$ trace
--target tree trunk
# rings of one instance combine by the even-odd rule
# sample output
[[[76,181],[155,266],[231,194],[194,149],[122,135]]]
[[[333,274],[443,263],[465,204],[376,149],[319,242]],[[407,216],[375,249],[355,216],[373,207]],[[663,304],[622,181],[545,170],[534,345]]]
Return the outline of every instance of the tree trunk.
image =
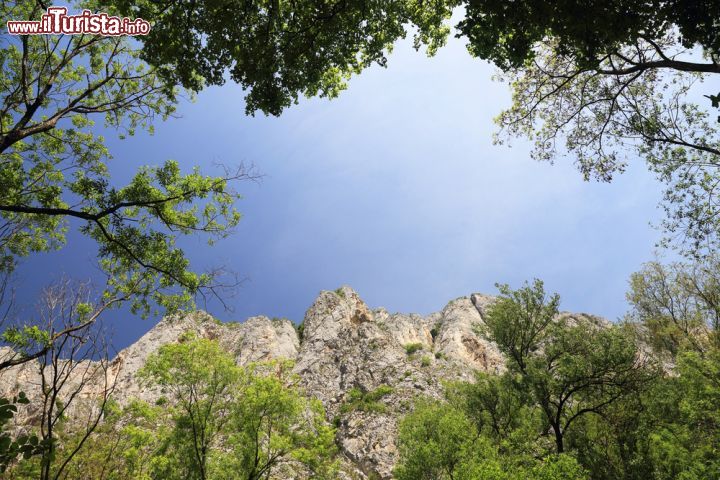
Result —
[[[557,453],[559,454],[564,452],[564,448],[563,435],[560,425],[552,425],[555,436],[556,448]]]

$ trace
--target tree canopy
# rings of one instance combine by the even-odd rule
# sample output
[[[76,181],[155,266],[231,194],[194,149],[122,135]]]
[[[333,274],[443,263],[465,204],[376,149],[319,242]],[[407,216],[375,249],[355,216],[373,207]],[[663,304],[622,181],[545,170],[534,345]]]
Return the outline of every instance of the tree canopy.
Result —
[[[585,478],[593,480],[655,480],[715,478],[720,472],[718,452],[720,401],[717,332],[717,262],[706,260],[698,263],[663,265],[655,261],[633,275],[629,297],[632,307],[625,323],[604,324],[557,313],[557,296],[546,296],[541,281],[514,290],[502,285],[500,298],[483,313],[482,331],[497,343],[507,360],[507,370],[498,375],[479,372],[474,382],[448,383],[443,401],[418,400],[413,411],[400,422],[398,478],[530,478]]]
[[[307,397],[291,374],[292,362],[280,361],[237,366],[233,357],[221,348],[218,342],[187,333],[176,343],[164,345],[149,357],[139,376],[156,399],[153,403],[131,398],[124,406],[111,400],[101,409],[103,421],[87,435],[80,447],[73,449],[85,433],[84,424],[74,428],[72,422],[58,423],[56,454],[47,458],[47,463],[32,457],[12,465],[7,478],[20,480],[36,478],[170,480],[266,480],[272,478],[289,478],[295,471],[319,480],[335,480],[337,467],[334,430],[325,418],[324,410],[319,401]],[[38,471],[45,467],[54,473],[50,476],[38,476]]]
[[[104,303],[130,301],[135,312],[147,313],[156,304],[170,311],[191,305],[194,296],[217,293],[219,271],[202,273],[193,271],[184,252],[175,243],[179,235],[207,234],[211,240],[227,235],[241,218],[234,205],[238,195],[234,189],[235,181],[253,176],[243,167],[225,171],[221,176],[204,176],[199,169],[184,174],[175,161],[151,159],[152,165],[140,168],[129,183],[121,187],[110,178],[108,163],[113,157],[94,125],[99,119],[122,135],[132,135],[138,127],[153,130],[153,121],[173,115],[177,92],[175,86],[162,79],[154,68],[142,61],[136,45],[126,37],[103,37],[86,35],[4,37],[0,54],[2,92],[0,96],[0,273],[11,273],[19,259],[31,254],[61,248],[72,226],[98,244],[98,260],[108,279]],[[36,19],[42,11],[38,1],[3,2],[0,12],[2,18]],[[99,2],[88,1],[77,4],[94,10],[102,8]]]
[[[200,273],[192,268],[185,252],[176,244],[179,236],[205,234],[210,242],[228,235],[238,223],[236,181],[255,177],[243,166],[227,169],[217,176],[204,175],[199,168],[183,173],[175,160],[149,159],[124,186],[110,176],[109,163],[113,156],[99,130],[98,121],[121,137],[131,136],[140,128],[152,133],[154,122],[173,116],[180,90],[140,58],[139,44],[129,38],[82,35],[2,35],[0,55],[0,301],[2,308],[0,339],[16,353],[1,360],[0,370],[33,360],[48,360],[58,346],[70,341],[87,341],[93,323],[109,308],[129,303],[131,311],[144,316],[156,311],[170,312],[193,307],[197,298],[218,297],[237,282],[223,277],[223,267]],[[11,313],[13,283],[9,280],[24,257],[65,247],[71,227],[96,243],[98,264],[105,277],[96,294],[77,301],[67,318],[54,318],[39,325],[36,319]],[[0,19],[37,20],[44,11],[43,3],[32,0],[16,0],[0,4]],[[35,452],[31,437],[10,438],[2,423],[0,448],[4,463],[20,453]],[[105,2],[80,0],[70,6],[115,14],[119,11]],[[24,397],[1,399],[5,413],[13,413]]]
[[[707,51],[715,53],[720,49],[720,42],[716,22],[720,9],[715,1],[617,0],[580,2],[574,1],[523,0],[510,3],[494,0],[467,0],[465,17],[458,25],[460,32],[468,38],[470,50],[476,56],[490,60],[505,69],[522,67],[535,57],[537,45],[552,40],[557,44],[557,53],[574,58],[580,66],[599,67],[605,57],[641,39],[655,40],[665,36],[669,28],[677,28],[677,40],[688,49],[698,44]],[[669,59],[657,65],[647,65],[648,68],[681,68],[681,64],[675,64]],[[710,63],[703,67],[695,67],[718,73],[718,68]]]
[[[537,280],[532,284],[513,291],[506,285],[498,285],[501,296],[488,310],[484,318],[485,325],[478,327],[491,341],[495,342],[508,359],[508,371],[515,376],[516,386],[533,400],[543,413],[548,426],[553,433],[557,453],[565,452],[565,435],[582,416],[592,414],[601,415],[608,406],[637,389],[646,377],[634,337],[618,327],[613,327],[592,319],[558,315],[559,296],[553,294],[547,302],[542,281]]]
[[[565,155],[573,158],[584,178],[610,182],[615,175],[624,171],[630,159],[638,155],[667,187],[661,203],[667,215],[661,224],[666,234],[663,245],[675,247],[691,256],[705,255],[717,246],[719,231],[717,193],[720,146],[716,119],[692,97],[701,91],[709,100],[705,107],[718,108],[718,92],[698,87],[703,78],[720,73],[718,58],[720,43],[716,20],[720,14],[720,5],[712,1],[635,1],[619,0],[586,2],[529,0],[508,3],[494,0],[472,0],[467,3],[466,16],[458,25],[459,33],[468,39],[468,48],[473,55],[492,61],[504,71],[499,77],[511,85],[513,104],[496,119],[502,130],[496,139],[501,142],[513,137],[524,137],[534,142],[532,157],[550,162]]]
[[[525,479],[542,480],[586,480],[589,476],[573,457],[566,455],[551,455],[541,459],[537,459],[519,454],[501,455],[492,439],[479,434],[467,412],[451,406],[431,402],[418,404],[415,410],[404,419],[400,427],[399,438],[400,461],[394,472],[395,478],[402,480],[517,480]]]
[[[414,29],[415,48],[425,45],[431,55],[444,43],[450,28],[443,22],[449,18],[457,1],[435,0],[309,1],[267,0],[248,2],[222,1],[197,2],[193,1],[140,1],[114,0],[123,13],[153,20],[153,27],[149,35],[143,38],[143,58],[156,67],[163,76],[196,92],[205,86],[223,84],[228,77],[247,90],[245,110],[251,114],[259,110],[267,114],[278,115],[302,96],[336,97],[346,86],[346,80],[373,64],[385,65],[388,53],[398,39],[405,38],[410,28]]]

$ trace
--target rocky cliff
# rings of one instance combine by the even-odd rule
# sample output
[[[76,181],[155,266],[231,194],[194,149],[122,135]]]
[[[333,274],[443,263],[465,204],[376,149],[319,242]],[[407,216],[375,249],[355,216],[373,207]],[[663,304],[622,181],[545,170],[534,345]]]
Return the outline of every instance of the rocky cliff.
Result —
[[[306,391],[323,402],[329,419],[337,426],[337,443],[344,457],[344,468],[347,478],[389,478],[396,458],[396,436],[398,420],[410,409],[417,396],[441,397],[443,380],[472,380],[475,371],[497,372],[503,369],[503,359],[496,346],[475,334],[472,326],[482,323],[484,310],[493,299],[487,295],[475,294],[453,300],[442,311],[425,316],[413,314],[390,313],[383,309],[371,310],[351,288],[343,287],[337,291],[322,291],[305,315],[301,339],[291,321],[270,319],[262,316],[250,318],[241,323],[220,323],[207,314],[199,312],[181,317],[167,317],[131,346],[120,352],[111,364],[111,373],[118,379],[114,397],[122,403],[134,397],[154,402],[159,393],[141,387],[134,376],[149,355],[164,344],[177,341],[184,332],[193,331],[200,336],[215,339],[235,357],[238,364],[280,358],[292,359]],[[0,395],[12,394],[22,389],[33,397],[32,364],[5,371],[0,381]],[[378,391],[383,393],[378,401],[382,408],[346,408],[352,397]],[[13,352],[0,349],[0,360]]]

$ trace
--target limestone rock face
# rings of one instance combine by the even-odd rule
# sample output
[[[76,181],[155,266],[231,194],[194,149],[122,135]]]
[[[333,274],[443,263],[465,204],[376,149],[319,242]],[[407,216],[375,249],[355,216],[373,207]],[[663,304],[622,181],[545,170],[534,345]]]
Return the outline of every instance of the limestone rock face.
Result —
[[[238,364],[242,365],[252,361],[266,361],[278,358],[294,359],[297,355],[299,343],[295,328],[289,320],[271,320],[266,317],[253,317],[242,323],[221,323],[205,312],[199,311],[187,315],[166,317],[137,341],[119,353],[109,364],[106,373],[98,362],[84,362],[87,366],[77,365],[65,388],[67,392],[74,390],[83,376],[95,376],[80,393],[79,398],[96,399],[105,383],[106,374],[110,385],[114,382],[113,398],[123,405],[135,397],[152,403],[161,396],[159,390],[142,385],[136,375],[151,354],[155,353],[161,346],[176,342],[186,333],[193,333],[199,337],[215,339],[229,352],[234,355]],[[41,397],[39,364],[34,361],[4,370],[0,375],[0,396],[11,397],[22,391],[31,399],[30,409],[15,419],[21,428],[32,422],[33,407]],[[0,350],[0,362],[16,358],[17,354],[9,348],[3,346]]]
[[[155,401],[160,393],[139,384],[135,375],[145,363],[148,357],[163,345],[176,342],[185,334],[191,332],[199,337],[217,340],[226,350],[234,355],[238,364],[243,365],[252,361],[266,361],[278,358],[294,359],[298,353],[299,341],[292,323],[287,320],[271,320],[265,316],[252,317],[242,323],[220,323],[205,312],[199,311],[188,315],[166,317],[136,342],[119,353],[112,363],[112,367],[117,373],[116,398],[122,403],[133,398],[138,398],[148,401]]]
[[[412,406],[414,400],[419,396],[440,398],[442,394],[441,380],[472,380],[474,370],[496,371],[499,366],[499,353],[495,347],[473,333],[473,324],[483,320],[469,298],[459,299],[440,312],[423,317],[415,314],[390,314],[383,309],[371,311],[350,287],[343,287],[334,292],[323,292],[307,312],[304,321],[304,336],[295,369],[302,379],[308,393],[320,399],[338,428],[337,441],[342,451],[364,475],[390,479],[392,468],[397,458],[396,439],[398,421]],[[379,391],[388,391],[371,407],[357,405],[352,396],[371,397]]]
[[[321,292],[304,317],[302,340],[292,322],[257,316],[240,323],[222,323],[203,312],[165,318],[135,343],[120,352],[111,364],[110,375],[118,377],[114,397],[121,403],[137,398],[153,402],[160,394],[140,384],[136,375],[149,356],[163,345],[176,342],[188,331],[205,338],[215,339],[234,356],[238,364],[284,358],[296,361],[294,369],[308,395],[316,397],[324,404],[329,420],[337,426],[337,443],[343,456],[343,479],[389,478],[397,458],[396,438],[399,419],[411,409],[414,401],[420,397],[440,398],[443,394],[441,380],[473,380],[476,371],[495,373],[503,370],[503,359],[496,346],[476,334],[476,326],[483,324],[483,314],[494,298],[479,293],[453,300],[442,311],[428,315],[389,313],[384,308],[370,309],[352,288],[343,287],[337,290]],[[32,391],[37,381],[37,364],[30,363],[5,371],[0,380],[0,395]],[[8,349],[0,349],[0,360],[14,353]]]
[[[493,373],[499,372],[503,366],[503,358],[496,346],[476,334],[473,327],[482,324],[482,310],[492,301],[491,297],[475,294],[470,297],[463,297],[452,301],[441,311],[441,320],[436,343],[436,349],[449,358],[476,369]]]
[[[38,379],[39,365],[35,362],[29,362],[20,365],[7,368],[0,372],[0,397],[12,398],[22,391],[32,400],[39,397],[40,389],[40,383]],[[0,362],[9,362],[14,360],[19,357],[15,351],[7,347],[0,347]]]

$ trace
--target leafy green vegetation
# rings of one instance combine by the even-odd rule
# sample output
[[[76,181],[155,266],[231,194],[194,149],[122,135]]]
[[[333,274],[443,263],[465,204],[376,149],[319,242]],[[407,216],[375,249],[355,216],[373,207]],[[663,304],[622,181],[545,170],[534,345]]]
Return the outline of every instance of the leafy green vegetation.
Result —
[[[114,404],[108,406],[105,420],[68,465],[63,478],[183,479],[215,479],[230,478],[261,480],[272,474],[288,476],[288,461],[314,478],[332,480],[336,474],[334,430],[326,421],[323,408],[317,400],[309,400],[292,383],[289,362],[280,362],[236,367],[232,357],[221,350],[217,342],[186,335],[179,343],[166,345],[148,359],[141,375],[148,386],[160,386],[167,396],[166,401],[156,406],[136,400],[124,408]],[[19,464],[8,473],[12,479],[35,479],[39,459],[32,458]],[[68,430],[60,433],[61,437],[76,434]],[[61,442],[57,445],[62,453],[65,443]]]
[[[348,391],[347,398],[341,407],[340,412],[347,413],[354,411],[358,411],[380,413],[384,413],[387,409],[386,405],[381,401],[384,397],[393,393],[394,389],[388,385],[381,385],[374,390],[370,391],[364,391],[357,387]]]
[[[388,52],[396,41],[413,32],[416,48],[425,44],[430,55],[443,45],[450,30],[445,24],[457,2],[436,1],[427,3],[408,0],[372,3],[356,0],[334,4],[284,0],[252,2],[235,9],[210,2],[190,2],[186,1],[161,3],[149,0],[113,0],[126,15],[153,19],[153,27],[149,35],[140,39],[144,43],[143,56],[170,82],[197,91],[208,85],[221,85],[229,78],[241,85],[246,92],[245,111],[253,115],[258,110],[275,116],[298,101],[301,96],[334,98],[345,88],[350,77],[375,64],[386,65]]]
[[[183,173],[175,160],[139,168],[126,185],[112,184],[108,164],[113,157],[94,124],[102,119],[108,127],[117,129],[121,135],[133,135],[138,128],[152,132],[154,119],[165,119],[174,113],[178,91],[159,76],[156,70],[141,60],[137,44],[125,37],[41,36],[12,37],[0,52],[4,85],[0,100],[0,223],[0,274],[13,271],[17,262],[28,255],[63,248],[70,226],[97,244],[98,263],[108,278],[102,298],[104,306],[130,303],[134,312],[148,314],[157,306],[169,312],[192,307],[195,295],[213,295],[221,290],[219,273],[198,273],[192,270],[182,249],[176,246],[178,236],[206,234],[209,243],[228,235],[241,219],[234,205],[239,196],[233,189],[234,181],[250,177],[242,167],[221,176],[206,176],[197,169]],[[38,19],[41,11],[36,1],[22,0],[1,3],[0,18]],[[108,2],[84,1],[82,7],[111,14],[118,12]]]
[[[295,324],[294,324],[300,343],[304,340],[304,336],[305,324],[304,320],[299,323]]]
[[[477,427],[468,415],[456,408],[438,403],[423,402],[415,406],[414,412],[405,417],[400,427],[399,438],[400,461],[394,471],[395,478],[399,480],[413,480],[423,478],[465,480],[588,480],[588,475],[572,456],[564,455],[552,455],[542,459],[521,455],[511,458],[499,454],[498,449],[489,438],[478,434]]]
[[[717,121],[706,108],[718,109],[717,92],[698,89],[709,100],[705,106],[699,105],[692,91],[700,79],[720,75],[720,37],[711,19],[719,17],[720,7],[717,2],[639,2],[632,0],[593,0],[582,3],[545,0],[521,0],[511,4],[498,0],[467,1],[466,16],[458,25],[462,35],[467,37],[471,54],[491,61],[505,71],[501,77],[512,89],[513,104],[496,118],[500,131],[496,139],[500,142],[519,137],[532,142],[532,158],[550,162],[565,156],[573,159],[583,178],[609,181],[625,171],[629,162],[641,158],[666,189],[661,203],[666,215],[662,225],[666,233],[664,245],[676,247],[689,256],[717,252],[720,228],[717,197],[720,150]]]
[[[33,455],[37,454],[42,447],[37,435],[26,435],[13,438],[5,431],[8,424],[12,421],[16,414],[18,405],[25,405],[30,402],[22,391],[16,396],[10,399],[0,398],[0,473],[4,473],[9,464],[19,456],[25,459],[29,458]]]
[[[409,343],[404,345],[404,348],[407,355],[411,355],[423,349],[423,345],[420,343]]]
[[[603,328],[588,322],[574,321],[558,316],[559,295],[554,295],[547,299],[542,282],[538,281],[514,291],[505,285],[499,285],[500,298],[489,307],[485,320],[485,333],[489,340],[495,341],[508,360],[508,375],[514,375],[524,387],[523,393],[541,406],[547,425],[553,433],[557,454],[565,451],[565,437],[585,415],[594,414],[600,415],[613,403],[638,390],[652,372],[641,363],[635,338],[628,330],[618,327]]]
[[[488,310],[482,334],[495,341],[506,357],[508,370],[500,375],[478,374],[475,382],[447,384],[444,401],[421,401],[400,424],[400,460],[395,472],[397,479],[423,478],[454,479],[565,479],[611,480],[616,479],[640,480],[701,479],[714,478],[720,471],[718,451],[720,432],[720,347],[718,332],[720,313],[720,264],[712,259],[698,264],[675,264],[667,266],[652,262],[632,277],[629,299],[633,308],[626,322],[612,325],[558,315],[559,296],[546,294],[540,280],[515,290],[500,284],[500,297]]]

